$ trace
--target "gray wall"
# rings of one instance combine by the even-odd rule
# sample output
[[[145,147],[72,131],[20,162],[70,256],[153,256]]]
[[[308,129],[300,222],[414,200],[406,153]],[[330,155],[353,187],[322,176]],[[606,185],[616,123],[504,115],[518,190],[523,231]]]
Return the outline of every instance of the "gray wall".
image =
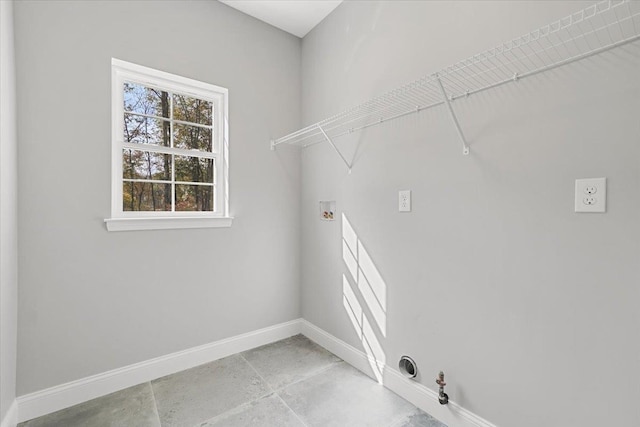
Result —
[[[18,350],[18,396],[23,394],[299,317],[300,242],[299,237],[299,153],[291,151],[270,152],[269,139],[296,128],[300,120],[300,40],[214,1],[88,1],[24,1],[15,4],[16,54],[20,145],[19,168],[19,250],[20,274]],[[110,215],[110,62],[113,57],[229,88],[230,100],[230,208],[236,222],[228,229],[177,230],[108,233],[102,220]]]
[[[17,149],[15,105],[16,101],[13,36],[13,3],[9,1],[0,1],[0,421],[4,419],[7,412],[16,395],[16,345],[17,323],[17,275],[18,271],[17,256]]]
[[[335,140],[350,159],[356,151],[352,175],[326,143],[305,149],[302,155],[303,317],[354,346],[366,350],[343,306],[343,280],[347,280],[372,329],[365,333],[377,355],[385,357],[388,365],[395,368],[402,353],[413,356],[421,370],[418,381],[434,389],[437,371],[446,371],[450,398],[499,426],[536,427],[540,426],[577,427],[608,425],[640,425],[637,403],[640,399],[639,285],[640,281],[640,119],[640,46],[636,44],[454,103],[471,146],[471,156],[465,157],[445,107],[433,109]],[[344,3],[303,40],[303,124],[309,124],[582,8],[591,2],[349,2]],[[573,207],[575,178],[608,177],[608,212],[604,214],[574,214]],[[343,213],[360,242],[360,262],[364,274],[378,289],[377,298],[386,302],[385,311],[375,321],[375,299],[368,295],[365,281],[359,289],[342,257]],[[318,200],[337,200],[338,220],[332,223],[318,220]],[[413,212],[397,213],[398,189],[413,191]],[[355,240],[347,229],[347,241]]]

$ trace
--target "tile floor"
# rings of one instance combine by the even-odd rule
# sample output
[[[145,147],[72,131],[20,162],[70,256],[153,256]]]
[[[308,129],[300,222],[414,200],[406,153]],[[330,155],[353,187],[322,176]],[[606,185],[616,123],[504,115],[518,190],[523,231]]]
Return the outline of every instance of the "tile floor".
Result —
[[[377,427],[447,427],[303,336],[298,335],[293,337],[145,383],[38,418],[22,423],[18,427],[174,427],[233,427],[237,426],[284,427],[368,426]]]

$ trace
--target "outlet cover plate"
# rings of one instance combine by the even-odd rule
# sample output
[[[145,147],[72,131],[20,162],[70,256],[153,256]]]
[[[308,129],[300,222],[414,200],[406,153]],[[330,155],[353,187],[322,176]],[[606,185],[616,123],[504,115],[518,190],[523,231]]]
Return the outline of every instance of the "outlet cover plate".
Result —
[[[409,190],[402,190],[400,191],[399,192],[399,212],[410,212],[411,210],[411,191]]]
[[[589,179],[576,179],[575,184],[575,212],[600,213],[606,212],[606,178],[591,178]]]

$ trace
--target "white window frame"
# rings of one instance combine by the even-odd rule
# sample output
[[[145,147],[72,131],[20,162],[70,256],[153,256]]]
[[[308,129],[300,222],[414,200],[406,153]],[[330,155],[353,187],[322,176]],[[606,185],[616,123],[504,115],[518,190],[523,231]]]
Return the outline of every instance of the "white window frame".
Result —
[[[104,220],[109,231],[145,230],[157,229],[230,227],[233,218],[229,216],[228,153],[228,89],[116,59],[112,57],[112,166],[111,217]],[[125,143],[123,136],[124,132],[124,82],[135,83],[212,102],[214,106],[212,152],[204,155],[199,151],[199,156],[215,159],[214,198],[214,211],[211,212],[123,211],[123,176],[122,163],[123,149],[133,148],[145,151],[151,147],[141,144]],[[153,146],[154,151],[160,151],[169,154],[192,156],[193,151],[179,148]]]

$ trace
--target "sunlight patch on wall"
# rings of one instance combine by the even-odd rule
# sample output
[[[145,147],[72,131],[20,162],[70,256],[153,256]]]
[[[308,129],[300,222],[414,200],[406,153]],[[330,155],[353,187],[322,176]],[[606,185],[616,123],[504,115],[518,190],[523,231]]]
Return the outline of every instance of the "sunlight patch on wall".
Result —
[[[386,356],[378,336],[386,337],[386,285],[366,250],[345,215],[342,214],[342,237],[343,261],[349,273],[351,281],[347,275],[343,273],[343,304],[346,311],[368,358],[372,371],[378,382],[382,384]],[[364,300],[364,307],[360,302]],[[373,322],[369,318],[373,318]]]
[[[359,239],[350,223],[344,214],[342,216],[342,228],[343,260],[349,272],[354,283],[356,283],[359,290],[373,316],[382,335],[386,337],[386,285],[370,256]]]
[[[343,275],[343,304],[355,330],[359,338],[362,339],[362,321],[363,315],[362,308],[359,303],[345,275]]]
[[[357,298],[346,276],[343,274],[343,304],[355,330],[362,344],[373,373],[379,383],[383,384],[383,373],[386,360],[386,356],[364,311]]]

